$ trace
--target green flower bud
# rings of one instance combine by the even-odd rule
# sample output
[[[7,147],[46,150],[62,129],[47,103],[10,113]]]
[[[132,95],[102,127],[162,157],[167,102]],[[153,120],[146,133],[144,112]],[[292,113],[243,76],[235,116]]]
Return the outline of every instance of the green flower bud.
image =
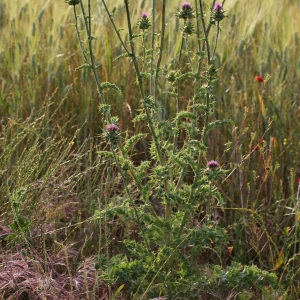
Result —
[[[74,6],[80,3],[80,0],[69,0],[66,2],[70,5],[74,5]]]

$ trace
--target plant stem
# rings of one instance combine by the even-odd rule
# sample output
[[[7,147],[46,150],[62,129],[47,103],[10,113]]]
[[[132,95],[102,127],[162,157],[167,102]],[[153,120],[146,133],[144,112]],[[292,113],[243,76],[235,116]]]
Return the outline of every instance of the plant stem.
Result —
[[[143,30],[142,41],[143,56],[143,60],[142,71],[143,72],[145,64],[146,58],[146,52],[145,37],[145,30]]]
[[[208,225],[211,220],[211,207],[210,203],[211,201],[211,197],[212,185],[210,181],[209,186],[209,194],[207,199],[206,208],[206,225]]]
[[[77,20],[78,18],[76,10],[76,6],[74,4],[73,9],[73,10],[75,18],[75,26],[78,40],[80,45],[81,51],[82,53],[86,64],[89,65],[89,61],[85,51],[83,43],[81,39],[80,34],[78,27],[78,22]]]
[[[162,16],[161,27],[160,42],[158,58],[156,67],[155,82],[155,86],[158,82],[158,79],[160,70],[160,66],[162,58],[163,51],[164,47],[165,31],[166,24],[165,23],[166,6],[165,4],[166,0],[163,0],[162,7]],[[161,101],[160,105],[162,110],[163,105],[162,101],[163,101],[161,96]],[[156,99],[156,89],[154,89],[154,96]],[[161,118],[159,119],[162,119],[162,115],[161,113]]]
[[[220,30],[220,26],[219,23],[220,23],[218,20],[217,25],[217,31],[216,36],[215,43],[211,59],[211,63],[214,59],[214,58],[216,51],[218,41],[219,37]]]
[[[197,40],[199,56],[198,58],[197,73],[195,77],[194,91],[194,95],[197,95],[200,81],[201,70],[203,59],[201,55],[201,51],[200,34],[200,28],[198,16],[199,15],[198,11],[198,7],[197,0],[195,0],[196,21],[196,28]],[[197,120],[192,120],[191,139],[193,139],[196,132]],[[196,115],[197,113],[195,106],[193,108],[193,114]]]
[[[154,53],[155,35],[155,14],[156,0],[152,0],[152,21],[151,40],[151,46],[150,65],[150,95],[153,95],[156,103],[155,92],[155,85],[156,83],[153,76],[154,72],[153,70],[154,60]]]
[[[208,33],[206,27],[204,15],[203,6],[202,0],[199,0],[200,6],[200,12],[202,24],[203,30],[205,37],[204,46],[206,45],[207,54],[207,58],[209,65],[211,60],[210,57],[210,47],[208,37]]]
[[[206,146],[208,144],[207,137],[208,128],[209,120],[209,107],[210,105],[209,94],[210,93],[206,92],[206,103],[205,118],[205,122],[203,130],[203,140]]]
[[[86,31],[88,35],[89,46],[90,62],[89,62],[88,58],[85,53],[85,52],[80,36],[78,27],[76,10],[74,8],[74,12],[76,21],[75,26],[76,24],[76,29],[79,41],[81,45],[81,49],[82,51],[87,64],[89,65],[93,73],[97,88],[102,104],[106,104],[105,98],[101,87],[101,83],[97,73],[96,70],[93,53],[92,42],[93,39],[91,35],[91,19],[90,15],[91,9],[90,4],[90,0],[88,2],[88,6],[89,16],[87,17],[85,13],[84,6],[82,5],[82,1],[80,1],[82,13],[85,21],[85,25]],[[142,188],[135,174],[131,169],[130,173],[132,177],[136,183],[140,191]],[[105,113],[107,120],[108,123],[112,123],[111,114],[108,112]],[[122,146],[118,142],[117,144],[118,148],[121,154],[124,156],[124,154],[122,150]],[[127,192],[128,188],[125,181],[124,180],[124,184],[125,186]],[[115,152],[114,154],[115,160],[117,164],[117,162]],[[119,169],[122,175],[122,171],[120,167]],[[125,50],[128,51],[126,47],[125,46]],[[87,19],[89,19],[89,22],[87,22]],[[157,216],[156,215],[155,212],[153,215]],[[131,202],[134,204],[132,200]],[[129,193],[128,196],[130,197]],[[135,206],[134,209],[136,210]]]
[[[179,125],[179,121],[177,117],[176,123],[174,135],[174,145],[173,150],[174,152],[178,150],[179,144],[178,146]],[[178,63],[177,67],[178,73],[179,73],[181,66],[180,67],[182,52],[185,38],[184,33],[182,35],[181,44],[178,56]],[[181,79],[177,78],[177,106],[176,104],[177,112],[178,115],[181,109],[180,104],[180,80]],[[184,23],[183,27],[184,27],[186,23],[186,19],[184,19]]]
[[[130,53],[123,40],[120,35],[119,31],[116,26],[114,22],[113,16],[109,11],[105,2],[105,0],[102,0],[102,2],[104,6],[108,16],[109,16],[109,18],[113,26],[114,30],[117,35],[117,36],[123,47],[126,52],[127,53],[129,54]]]
[[[143,101],[144,99],[143,105],[148,123],[154,142],[159,161],[161,165],[165,165],[161,150],[152,120],[149,109],[145,103],[145,101],[147,98],[144,90],[142,77],[139,69],[135,53],[133,38],[132,30],[131,25],[129,8],[128,4],[128,0],[124,0],[126,10],[129,35],[131,50],[131,55],[130,55],[134,65],[138,81],[140,91]]]
[[[92,45],[92,40],[94,39],[91,34],[91,17],[90,12],[91,14],[90,0],[88,0],[88,9],[89,15],[87,16],[83,5],[82,0],[80,2],[81,10],[83,15],[84,21],[85,26],[88,37],[88,41],[90,58],[90,63],[86,62],[89,66],[93,73],[97,88],[102,104],[106,104],[106,103],[99,78],[96,69],[98,68],[95,64]],[[110,114],[107,110],[105,113],[108,123],[112,123]],[[85,59],[87,59],[83,45],[82,48],[83,54]],[[78,27],[78,23],[77,22],[75,23],[77,32],[79,33]],[[77,19],[76,10],[74,9],[75,18]],[[79,42],[82,43],[81,38],[80,40],[80,35],[78,35]]]

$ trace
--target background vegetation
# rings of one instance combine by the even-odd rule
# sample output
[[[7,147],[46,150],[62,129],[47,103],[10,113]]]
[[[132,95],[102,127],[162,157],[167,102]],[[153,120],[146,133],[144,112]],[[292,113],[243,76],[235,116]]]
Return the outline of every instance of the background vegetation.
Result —
[[[15,1],[1,1],[0,6],[0,112],[1,116],[0,163],[0,228],[1,248],[0,295],[5,299],[33,299],[44,296],[48,299],[56,299],[57,295],[77,299],[130,299],[137,289],[132,282],[131,291],[126,279],[140,276],[137,265],[129,267],[115,255],[136,246],[119,243],[128,234],[135,234],[136,229],[130,220],[114,215],[103,220],[94,211],[123,202],[124,189],[115,169],[97,153],[107,147],[102,134],[105,123],[99,111],[99,98],[92,75],[87,68],[75,69],[84,63],[75,32],[72,8],[62,1]],[[201,263],[220,259],[222,268],[210,269],[211,281],[205,285],[208,291],[219,290],[217,295],[201,294],[203,299],[230,299],[236,297],[240,299],[296,299],[300,294],[299,228],[300,212],[299,196],[300,176],[300,112],[299,1],[227,0],[224,5],[228,18],[222,20],[220,40],[217,49],[216,64],[219,69],[218,81],[215,87],[215,119],[232,119],[234,125],[220,127],[210,132],[208,159],[216,159],[228,174],[215,182],[224,200],[223,207],[215,212],[215,221],[224,231],[201,237],[210,241],[206,248],[220,247],[215,257],[209,251],[198,258]],[[122,94],[110,90],[105,93],[106,101],[112,105],[113,115],[118,116],[120,129],[130,136],[144,131],[142,122],[135,127],[133,121],[140,108],[140,97],[132,64],[128,58],[115,60],[123,51],[100,1],[93,1],[93,30],[95,38],[95,56],[99,65],[98,73],[102,80],[117,84]],[[166,70],[178,53],[181,41],[180,24],[174,13],[181,3],[170,0],[166,9],[166,45],[161,64]],[[118,28],[126,28],[123,0],[108,2]],[[142,10],[151,13],[152,2],[139,0],[130,2],[132,19],[137,21]],[[146,143],[138,143],[135,150],[136,161],[147,160],[149,155]],[[117,268],[105,273],[100,255],[115,257]],[[168,115],[175,114],[175,103],[170,102],[163,83],[160,88]],[[186,106],[193,91],[188,79],[184,84],[181,103]],[[231,276],[222,286],[222,271]],[[258,74],[266,80],[264,84],[253,80]],[[243,279],[246,273],[245,289],[237,289]],[[186,283],[192,300],[191,281]],[[158,25],[161,1],[157,1]],[[255,275],[263,279],[260,287],[256,280]],[[120,33],[126,38],[126,29]]]

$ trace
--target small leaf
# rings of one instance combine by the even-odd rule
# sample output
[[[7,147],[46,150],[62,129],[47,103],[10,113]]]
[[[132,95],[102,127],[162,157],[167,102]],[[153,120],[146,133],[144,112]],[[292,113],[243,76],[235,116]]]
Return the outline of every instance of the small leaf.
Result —
[[[124,53],[116,57],[113,61],[117,61],[122,58],[126,57],[130,57],[131,56],[127,53]]]
[[[222,120],[217,120],[208,124],[206,130],[207,132],[211,130],[212,129],[217,126],[221,126],[227,124],[233,124],[232,120],[228,119],[224,119]]]
[[[143,34],[134,34],[133,33],[132,38],[143,36]]]
[[[194,120],[196,119],[196,117],[193,113],[186,111],[179,111],[181,112],[177,113],[175,120],[185,119],[189,119]]]
[[[232,246],[230,247],[228,247],[227,250],[229,254],[232,254],[234,247]]]
[[[124,148],[124,152],[127,153],[139,140],[147,137],[147,134],[140,133],[138,134],[133,136],[127,140],[126,141]]]
[[[113,158],[113,153],[109,151],[98,151],[97,154],[106,158]]]
[[[180,80],[192,77],[193,79],[196,75],[196,74],[192,72],[188,72],[183,74],[182,74],[177,78]]]
[[[101,90],[108,89],[112,89],[116,91],[120,94],[121,94],[121,91],[116,85],[109,82],[104,82],[102,83],[101,84]]]
[[[260,104],[262,116],[265,118],[266,116],[266,110],[262,96],[258,93],[258,97]]]
[[[284,236],[288,236],[288,235],[290,228],[289,226],[288,226],[284,228],[283,232]]]
[[[98,39],[94,36],[90,36],[89,39],[92,40],[96,40]]]
[[[281,250],[276,261],[275,268],[276,271],[283,263],[284,261],[284,252],[282,251]]]
[[[115,297],[120,293],[123,288],[124,288],[125,284],[122,284],[116,291],[114,294]]]
[[[91,66],[88,64],[84,64],[80,66],[75,69],[75,71],[77,71],[84,68],[88,68]]]

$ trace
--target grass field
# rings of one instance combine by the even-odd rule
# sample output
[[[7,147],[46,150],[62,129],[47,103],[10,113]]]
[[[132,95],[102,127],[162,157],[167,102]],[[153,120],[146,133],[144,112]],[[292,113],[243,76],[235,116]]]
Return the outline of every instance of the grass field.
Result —
[[[209,26],[215,1],[190,1],[194,9],[205,14],[191,19],[193,34],[182,34],[185,19],[176,17],[182,2],[157,0],[117,1],[90,0],[92,18],[85,19],[93,37],[89,39],[80,5],[75,6],[78,23],[75,27],[74,7],[61,0],[35,1],[31,0],[17,1],[4,0],[0,4],[0,241],[0,298],[9,299],[298,299],[300,295],[300,265],[299,250],[300,226],[300,67],[299,44],[300,2],[296,0],[267,1],[227,0],[222,2],[225,16],[220,22],[220,31],[217,37],[217,22]],[[141,12],[147,12],[151,26],[143,32],[136,25],[141,17]],[[76,32],[79,27],[82,46],[89,50],[90,39],[93,56],[81,49]],[[103,6],[103,1],[112,15],[117,34]],[[95,68],[84,65],[91,57],[95,58]],[[106,128],[111,122],[118,125],[116,132]],[[131,47],[135,49],[135,55],[123,55]],[[212,160],[218,163],[216,170],[207,163]],[[88,15],[89,9],[87,0],[82,2]],[[128,29],[129,12],[133,36]],[[215,55],[213,50],[218,37]]]

